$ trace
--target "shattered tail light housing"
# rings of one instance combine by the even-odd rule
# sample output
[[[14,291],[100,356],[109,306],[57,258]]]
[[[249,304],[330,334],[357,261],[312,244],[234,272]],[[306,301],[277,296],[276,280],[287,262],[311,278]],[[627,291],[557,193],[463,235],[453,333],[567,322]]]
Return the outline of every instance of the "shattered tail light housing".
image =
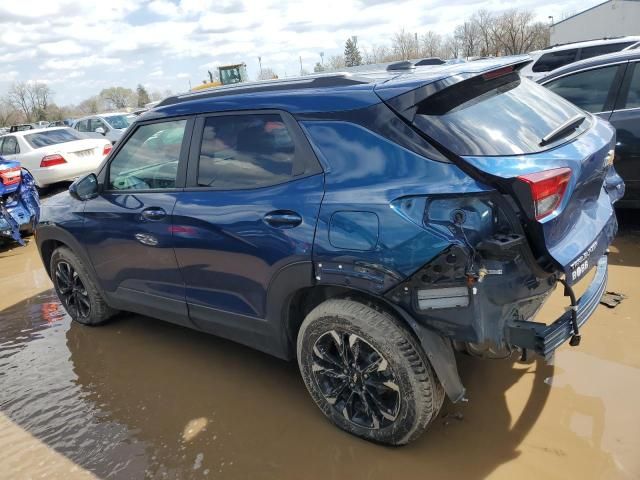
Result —
[[[4,186],[16,185],[16,184],[20,183],[21,179],[21,167],[12,167],[0,171],[0,180]]]
[[[525,183],[529,187],[534,205],[535,216],[536,220],[541,220],[556,210],[561,203],[571,177],[572,172],[570,168],[557,168],[528,174],[516,177],[521,181]]]

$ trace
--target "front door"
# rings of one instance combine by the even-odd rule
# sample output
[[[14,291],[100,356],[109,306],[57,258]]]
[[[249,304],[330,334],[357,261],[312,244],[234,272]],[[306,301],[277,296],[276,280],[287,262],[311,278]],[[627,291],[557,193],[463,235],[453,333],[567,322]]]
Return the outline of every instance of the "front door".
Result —
[[[86,202],[84,236],[83,243],[87,246],[91,259],[103,288],[120,303],[119,307],[175,322],[189,325],[185,299],[184,283],[177,265],[173,248],[172,215],[184,178],[189,132],[193,121],[181,119],[139,125],[114,154],[104,172],[100,175],[103,182],[102,192],[98,197]]]
[[[249,330],[261,335],[267,327],[267,305],[276,275],[293,265],[308,265],[300,280],[303,284],[311,282],[311,257],[316,222],[323,193],[324,178],[309,145],[296,122],[287,113],[264,112],[210,116],[199,119],[195,126],[186,190],[179,198],[174,211],[174,236],[176,256],[186,284],[186,296],[191,318],[200,328],[235,339],[234,330]],[[289,280],[294,275],[289,271]]]

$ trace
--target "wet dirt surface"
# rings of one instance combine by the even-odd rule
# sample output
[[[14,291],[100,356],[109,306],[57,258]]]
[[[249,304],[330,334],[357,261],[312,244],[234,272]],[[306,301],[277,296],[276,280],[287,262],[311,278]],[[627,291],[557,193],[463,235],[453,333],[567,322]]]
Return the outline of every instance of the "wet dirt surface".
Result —
[[[640,307],[640,234],[627,231],[616,240],[610,259],[609,289],[628,296],[615,310],[601,306],[584,328],[581,347],[562,346],[551,366],[534,359],[526,363],[459,357],[459,367],[470,401],[462,406],[446,403],[440,416],[426,435],[407,447],[389,448],[367,443],[337,430],[324,419],[307,394],[296,366],[220,339],[137,315],[122,315],[104,327],[90,328],[72,323],[59,304],[42,267],[33,241],[25,248],[0,248],[0,405],[0,478],[123,478],[327,479],[452,478],[583,478],[640,478],[640,326],[638,322]],[[566,303],[558,289],[541,314],[547,321],[559,315]]]

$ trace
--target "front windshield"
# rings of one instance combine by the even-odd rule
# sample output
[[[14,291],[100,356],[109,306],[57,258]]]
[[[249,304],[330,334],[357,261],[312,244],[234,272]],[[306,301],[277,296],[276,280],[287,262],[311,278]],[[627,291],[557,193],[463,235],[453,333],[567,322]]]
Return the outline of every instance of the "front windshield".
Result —
[[[129,120],[128,120],[127,116],[123,115],[112,115],[114,116],[103,117],[106,122],[114,129],[127,129],[130,124]]]

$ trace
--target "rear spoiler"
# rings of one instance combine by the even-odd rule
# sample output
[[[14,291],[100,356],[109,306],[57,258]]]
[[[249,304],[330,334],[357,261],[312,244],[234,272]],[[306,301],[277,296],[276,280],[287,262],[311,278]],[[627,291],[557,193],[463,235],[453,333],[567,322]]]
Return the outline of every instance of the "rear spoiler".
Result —
[[[414,119],[419,104],[429,97],[435,94],[460,83],[472,79],[482,77],[487,80],[518,71],[533,60],[529,55],[522,55],[499,58],[489,59],[451,65],[446,65],[431,67],[423,72],[417,71],[409,71],[375,87],[374,91],[383,101],[397,113],[410,122]]]

